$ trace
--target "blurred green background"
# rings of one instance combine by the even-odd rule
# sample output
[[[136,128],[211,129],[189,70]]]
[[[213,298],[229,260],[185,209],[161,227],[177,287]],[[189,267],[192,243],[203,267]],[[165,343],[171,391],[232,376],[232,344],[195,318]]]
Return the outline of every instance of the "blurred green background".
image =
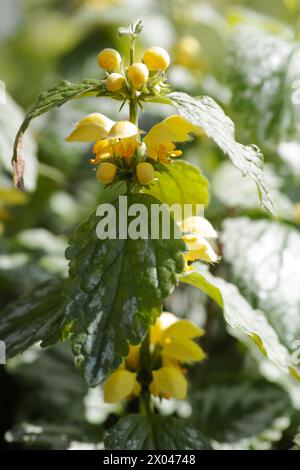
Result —
[[[100,75],[96,57],[101,48],[113,47],[127,54],[116,33],[118,27],[139,18],[144,21],[144,32],[138,46],[138,53],[152,45],[164,46],[170,53],[172,62],[168,75],[172,88],[196,95],[211,95],[235,122],[237,136],[241,143],[258,145],[264,153],[267,179],[272,189],[278,210],[278,220],[274,223],[260,207],[254,184],[239,174],[210,140],[202,138],[185,147],[184,157],[200,167],[210,183],[211,201],[205,215],[222,234],[225,245],[224,260],[214,269],[217,274],[237,284],[254,307],[265,308],[268,319],[282,331],[300,330],[299,294],[300,244],[299,226],[300,220],[300,105],[292,101],[295,79],[300,80],[300,2],[296,0],[123,0],[0,0],[0,78],[7,92],[0,95],[0,309],[42,280],[66,276],[67,266],[64,255],[68,237],[76,225],[95,208],[103,196],[103,190],[87,162],[91,151],[90,145],[67,144],[64,139],[74,123],[89,112],[99,111],[116,120],[119,115],[118,103],[92,98],[72,102],[39,118],[33,123],[25,142],[26,154],[25,193],[17,192],[12,186],[10,162],[14,137],[27,109],[41,90],[53,86],[62,78],[75,82]],[[180,316],[187,316],[206,327],[205,347],[210,359],[192,371],[193,388],[190,401],[179,404],[170,402],[161,404],[164,413],[186,416],[220,448],[290,448],[300,420],[299,388],[293,380],[274,370],[244,341],[227,331],[218,309],[199,294],[188,288],[181,288],[172,297],[166,306]],[[121,409],[103,404],[100,389],[89,390],[75,368],[67,344],[43,351],[35,347],[0,368],[0,447],[87,448],[101,448],[103,433],[116,419]],[[260,273],[255,263],[240,270],[245,252],[253,246],[255,240],[264,238],[253,228],[263,219],[271,235],[253,252],[259,264],[261,250],[269,253],[268,259]],[[169,108],[152,104],[141,117],[140,127],[145,130],[170,112]],[[286,252],[278,237],[282,230],[284,240],[294,236],[292,249]],[[294,268],[284,267],[283,253],[294,261]],[[232,225],[236,219],[251,225]],[[127,110],[123,109],[121,115],[126,117]],[[275,272],[279,279],[272,280]]]

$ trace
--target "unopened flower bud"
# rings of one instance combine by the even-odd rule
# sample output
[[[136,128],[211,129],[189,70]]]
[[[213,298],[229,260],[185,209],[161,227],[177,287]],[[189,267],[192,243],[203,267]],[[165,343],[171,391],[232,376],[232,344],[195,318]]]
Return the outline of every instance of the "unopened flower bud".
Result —
[[[121,74],[117,73],[111,73],[106,80],[106,87],[108,91],[113,92],[117,92],[121,90],[123,86],[125,80],[123,76]]]
[[[152,47],[145,51],[145,52],[143,56],[143,60],[144,62],[147,66],[150,71],[152,71],[165,70],[170,64],[170,57],[167,51],[164,49],[160,47]]]
[[[116,174],[117,169],[116,165],[113,164],[109,162],[105,162],[100,165],[97,171],[97,176],[98,180],[105,184],[111,183],[114,179]]]
[[[109,48],[105,48],[107,49],[104,49],[99,53],[97,58],[99,66],[105,70],[117,70],[119,67],[121,63],[121,57],[119,53],[119,52],[114,49]]]
[[[146,65],[142,63],[135,63],[131,65],[130,65],[127,72],[128,74],[129,79],[134,88],[138,90],[142,88],[147,82],[149,77],[149,71]]]
[[[149,184],[153,181],[154,177],[154,169],[152,165],[150,163],[146,162],[142,162],[137,165],[136,170],[137,178],[140,184],[144,185],[148,185]]]

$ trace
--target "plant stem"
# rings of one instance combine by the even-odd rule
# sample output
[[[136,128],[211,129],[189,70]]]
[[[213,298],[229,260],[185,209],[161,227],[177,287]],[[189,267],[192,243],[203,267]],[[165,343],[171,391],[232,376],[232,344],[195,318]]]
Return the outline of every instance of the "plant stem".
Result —
[[[135,96],[134,96],[130,98],[129,105],[129,117],[131,122],[138,126],[138,112],[137,101]],[[135,95],[135,92],[134,93]]]
[[[135,90],[132,90],[131,97],[129,103],[129,117],[131,122],[138,126],[138,108],[137,103],[136,94]],[[135,58],[135,39],[131,39],[130,50],[130,65],[134,64]]]

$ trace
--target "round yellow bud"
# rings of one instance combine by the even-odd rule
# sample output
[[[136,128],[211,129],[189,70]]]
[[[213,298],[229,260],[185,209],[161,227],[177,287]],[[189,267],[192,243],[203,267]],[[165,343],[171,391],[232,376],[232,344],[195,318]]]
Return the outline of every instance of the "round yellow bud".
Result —
[[[113,92],[118,92],[123,86],[125,80],[123,76],[121,74],[117,73],[111,73],[106,80],[106,87],[108,91]]]
[[[149,184],[153,181],[154,177],[154,169],[152,165],[150,163],[146,162],[142,162],[137,165],[136,170],[137,178],[140,184],[144,185],[148,185]]]
[[[128,74],[129,79],[131,83],[135,89],[140,89],[147,83],[149,76],[149,71],[146,65],[142,63],[135,63],[131,65],[130,65],[127,72]]]
[[[152,47],[148,49],[147,49],[144,54],[143,56],[143,60],[146,65],[150,71],[152,71],[165,70],[170,64],[170,57],[167,51],[164,49],[160,47]]]
[[[100,67],[106,70],[117,70],[119,67],[121,63],[121,57],[119,53],[119,52],[114,49],[108,48],[106,48],[101,51],[98,55],[97,59]]]
[[[105,162],[100,165],[97,171],[97,179],[103,183],[106,184],[110,183],[114,180],[117,169],[116,165],[113,164],[109,162]]]

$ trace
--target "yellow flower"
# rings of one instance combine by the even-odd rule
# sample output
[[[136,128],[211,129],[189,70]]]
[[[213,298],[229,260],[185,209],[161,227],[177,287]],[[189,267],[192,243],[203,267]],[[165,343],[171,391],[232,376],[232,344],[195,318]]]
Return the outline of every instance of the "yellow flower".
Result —
[[[146,65],[150,71],[152,71],[165,70],[170,64],[170,57],[167,51],[164,49],[160,47],[152,47],[148,49],[144,53],[143,57],[143,61]]]
[[[153,126],[144,139],[144,141],[147,147],[147,155],[154,160],[158,160],[162,163],[169,163],[172,158],[180,156],[182,152],[176,149],[175,142],[183,143],[182,142],[190,141],[191,133],[199,133],[198,128],[179,115],[174,115],[165,119],[161,122]]]
[[[146,65],[142,63],[134,63],[128,67],[127,74],[131,84],[132,84],[134,88],[138,90],[142,88],[147,82],[149,77],[149,71]]]
[[[185,67],[198,68],[203,67],[203,63],[201,57],[202,51],[202,47],[198,39],[192,36],[183,36],[179,41],[176,46],[175,53],[175,63]]]
[[[171,367],[164,367],[152,372],[153,379],[151,383],[149,388],[151,393],[155,396],[160,396],[166,398],[185,399],[187,392],[187,381],[182,372],[180,372],[177,368]]]
[[[141,386],[136,379],[137,374],[136,373],[121,369],[119,369],[110,375],[106,381],[104,385],[104,401],[107,403],[115,403],[124,399],[132,395],[139,395],[141,390]]]
[[[123,76],[121,74],[117,73],[112,73],[107,77],[106,82],[106,86],[107,90],[112,92],[116,92],[121,90],[124,84],[125,80]]]
[[[201,361],[205,358],[205,354],[200,346],[193,341],[192,340],[203,335],[204,331],[196,325],[188,320],[184,319],[178,320],[172,313],[164,312],[159,318],[156,323],[151,329],[151,344],[159,344],[162,350],[162,356],[171,360],[186,363]]]
[[[151,382],[143,383],[143,388],[147,387],[152,395],[167,398],[172,398],[181,399],[185,398],[187,390],[186,370],[182,367],[182,363],[190,363],[203,360],[205,357],[204,351],[192,340],[203,335],[204,331],[193,323],[185,319],[178,319],[172,313],[164,312],[157,320],[155,324],[150,330],[150,347],[149,352],[151,359],[152,378]],[[137,378],[143,376],[143,363],[140,359],[141,349],[141,344],[138,345],[129,345],[129,353],[117,370],[110,375],[104,385],[104,398],[106,402],[113,403],[122,400],[127,397],[137,396],[142,392],[142,387]],[[150,374],[148,368],[146,375]]]
[[[122,60],[120,55],[119,52],[114,49],[110,48],[105,48],[107,49],[104,49],[99,53],[97,58],[99,66],[105,70],[111,71],[116,70],[118,70]]]
[[[116,174],[117,169],[116,165],[113,164],[108,162],[105,162],[100,165],[97,171],[97,176],[98,180],[105,184],[111,183],[114,179]]]
[[[136,170],[137,178],[140,184],[144,185],[148,185],[149,184],[153,181],[154,177],[154,169],[151,163],[146,162],[142,162],[137,165]]]
[[[217,234],[210,222],[204,218],[198,216],[196,217],[190,217],[186,219],[179,224],[183,234],[183,238],[188,250],[184,255],[186,262],[191,262],[199,260],[204,262],[213,263],[218,261],[218,256],[213,249],[207,239],[217,238]]]

